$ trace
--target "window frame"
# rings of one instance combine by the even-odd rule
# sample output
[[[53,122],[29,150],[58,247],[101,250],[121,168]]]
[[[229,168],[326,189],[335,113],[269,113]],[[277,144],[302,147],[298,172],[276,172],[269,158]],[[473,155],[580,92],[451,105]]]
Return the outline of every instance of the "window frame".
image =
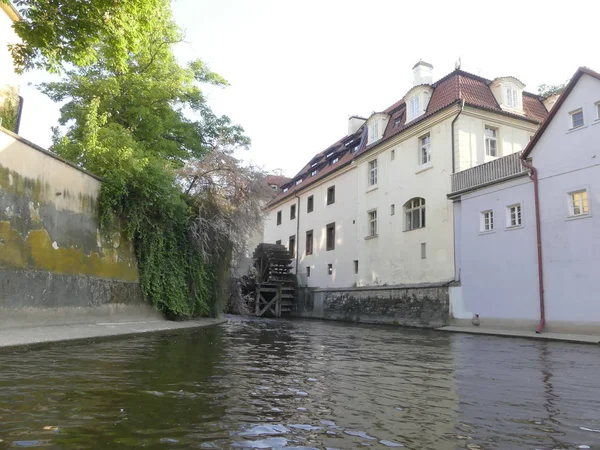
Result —
[[[305,245],[305,254],[308,256],[313,254],[314,246],[314,232],[311,228],[311,230],[306,231],[306,235],[305,240],[306,238]]]
[[[498,127],[496,127],[489,125],[484,125],[484,149],[486,157],[500,158],[498,133],[499,131]],[[495,142],[495,155],[492,155],[488,146],[490,142]],[[494,136],[488,136],[487,130],[494,132]]]
[[[489,233],[495,231],[494,214],[493,208],[488,210],[480,211],[480,233]]]
[[[567,193],[568,219],[574,219],[579,218],[590,217],[591,215],[589,196],[589,192],[587,188],[581,188]],[[578,194],[584,194],[578,207],[585,211],[578,214],[575,213],[574,196],[574,195]]]
[[[328,275],[332,275],[333,273],[333,265],[332,263],[328,263],[327,266]]]
[[[431,164],[431,133],[429,132],[424,134],[418,138],[419,146],[419,166],[423,166]],[[423,161],[423,157],[424,153],[426,156],[426,161]],[[422,152],[425,150],[425,153]]]
[[[523,226],[523,222],[522,218],[523,214],[522,209],[522,203],[517,203],[506,206],[506,229],[518,228]],[[513,208],[519,208],[515,213],[514,219],[515,220],[513,224]]]
[[[370,160],[368,163],[368,186],[371,187],[376,186],[378,183],[378,166],[377,157],[376,159]]]
[[[368,210],[367,215],[368,234],[367,236],[368,238],[372,238],[378,236],[377,223],[377,209],[373,209],[369,211]]]
[[[335,250],[335,222],[333,222],[326,225],[326,251],[331,251]],[[330,230],[332,230],[331,235],[331,243],[330,240]]]
[[[570,124],[570,130],[574,130],[582,128],[585,126],[585,120],[584,111],[583,107],[581,107],[569,112]],[[575,125],[575,115],[580,113],[581,115],[581,125]]]
[[[296,257],[296,246],[297,244],[296,239],[296,235],[290,235],[288,241],[288,253],[289,251],[291,257],[294,258]]]
[[[326,198],[327,205],[335,204],[335,185],[327,188],[327,195],[326,193],[327,199]],[[331,196],[330,194],[331,192]]]
[[[297,206],[296,204],[292,204],[291,206],[290,204],[290,220],[294,220],[296,219],[297,211]]]
[[[307,199],[307,213],[310,213],[314,211],[314,195],[310,195]]]
[[[415,94],[409,101],[409,111],[411,118],[411,120],[419,116],[420,114],[420,94]]]
[[[379,128],[379,123],[378,121],[374,121],[370,126],[371,136],[370,142],[374,142],[380,139]]]
[[[427,259],[427,244],[426,242],[422,242],[420,243],[421,259]]]
[[[596,111],[596,121],[600,121],[600,101],[598,101],[595,103]]]
[[[390,207],[390,215],[393,216],[395,215],[395,204],[391,204]]]
[[[394,149],[392,149],[390,153],[390,160],[393,161],[395,160],[396,154],[396,150]]]
[[[276,225],[279,226],[282,224],[282,210],[278,210],[276,216]]]
[[[426,200],[421,197],[414,197],[409,200],[403,205],[404,213],[404,218],[405,222],[404,227],[404,231],[411,231],[424,228],[426,227]],[[419,226],[413,226],[415,221],[414,222],[415,212],[418,218]]]
[[[306,276],[307,278],[310,277],[311,273],[311,268],[310,266],[306,266]]]

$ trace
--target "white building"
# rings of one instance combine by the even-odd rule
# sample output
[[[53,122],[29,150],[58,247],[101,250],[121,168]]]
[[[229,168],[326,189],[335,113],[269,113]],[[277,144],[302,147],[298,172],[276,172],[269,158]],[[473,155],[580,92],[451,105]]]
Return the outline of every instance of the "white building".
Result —
[[[457,258],[461,284],[450,297],[454,316],[470,322],[473,314],[478,314],[482,326],[525,327],[542,329],[544,324],[551,330],[598,330],[600,326],[600,307],[598,281],[600,273],[600,135],[600,74],[582,67],[576,73],[552,109],[548,118],[523,153],[522,158],[529,161],[533,169],[527,170],[521,162],[521,155],[513,155],[454,175],[451,198],[455,199],[455,215]],[[537,232],[535,185],[534,173],[537,177],[539,197],[539,242]],[[541,258],[538,262],[538,242]]]
[[[524,85],[514,77],[502,77],[491,81],[458,69],[432,84],[432,65],[420,61],[413,67],[414,85],[404,97],[383,111],[372,114],[369,119],[351,116],[347,135],[311,159],[269,206],[264,238],[265,242],[280,242],[294,253],[300,282],[311,287],[330,288],[453,282],[455,274],[452,202],[448,200],[450,174],[524,149],[548,111],[539,97],[524,91]]]

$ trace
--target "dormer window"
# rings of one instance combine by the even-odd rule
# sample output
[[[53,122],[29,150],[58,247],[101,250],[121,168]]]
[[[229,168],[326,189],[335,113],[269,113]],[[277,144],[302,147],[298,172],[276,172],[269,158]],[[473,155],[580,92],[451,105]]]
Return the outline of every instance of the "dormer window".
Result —
[[[371,137],[370,141],[373,142],[379,139],[379,123],[376,122],[371,125]]]
[[[424,114],[427,109],[433,90],[431,86],[426,85],[414,86],[405,96],[404,99],[406,106],[406,121],[407,123]],[[396,120],[401,121],[401,116]]]
[[[294,183],[297,185],[301,184],[303,180],[302,178],[300,179],[299,179]]]
[[[284,193],[288,191],[290,189],[287,187],[283,189],[283,191]]]
[[[411,119],[420,115],[420,96],[416,94],[409,102],[409,112]]]
[[[339,160],[339,158],[337,157],[335,158],[331,161],[331,164],[334,164],[338,162]]]
[[[314,170],[311,172],[311,176],[315,176],[318,172],[318,170]]]
[[[335,152],[331,152],[327,154],[326,157],[327,158],[331,157],[334,153]]]
[[[496,79],[490,83],[490,88],[496,100],[502,109],[514,113],[523,114],[523,102],[522,98],[525,85],[517,79],[513,77],[502,77]]]
[[[381,140],[383,138],[390,116],[385,113],[373,113],[373,115],[369,118],[367,122],[368,138],[367,145],[370,145],[377,141]]]
[[[518,109],[520,109],[519,94],[519,92],[514,87],[509,85],[505,89],[505,101],[507,106],[511,108]]]
[[[314,162],[311,166],[311,167],[315,167],[318,163],[319,162]]]

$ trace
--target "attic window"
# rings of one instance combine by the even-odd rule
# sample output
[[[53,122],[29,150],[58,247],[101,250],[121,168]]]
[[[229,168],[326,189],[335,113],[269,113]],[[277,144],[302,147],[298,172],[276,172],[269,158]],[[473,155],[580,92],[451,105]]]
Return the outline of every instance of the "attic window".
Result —
[[[353,151],[356,152],[359,150],[360,146],[360,144],[359,144],[357,145],[355,146],[357,147],[354,147]]]
[[[506,101],[506,105],[511,108],[519,109],[520,107],[519,96],[519,92],[512,86],[507,86],[505,89]]]
[[[284,194],[286,192],[287,192],[289,188],[287,187],[283,189]]]
[[[334,164],[338,162],[339,161],[339,157],[334,158],[331,162],[331,164]]]
[[[303,180],[302,178],[300,179],[299,179],[294,183],[297,185],[301,184]]]
[[[394,126],[396,127],[400,125],[401,121],[401,116],[400,116],[396,118],[394,122]]]
[[[331,156],[335,153],[333,151],[329,153],[326,155],[326,158],[332,157]]]
[[[318,163],[319,162],[315,162],[311,164],[311,167],[315,167]]]
[[[421,114],[420,105],[420,95],[416,95],[410,99],[409,103],[409,107],[410,117],[413,118],[417,117]]]
[[[315,176],[318,172],[318,170],[314,170],[311,172],[311,176]]]

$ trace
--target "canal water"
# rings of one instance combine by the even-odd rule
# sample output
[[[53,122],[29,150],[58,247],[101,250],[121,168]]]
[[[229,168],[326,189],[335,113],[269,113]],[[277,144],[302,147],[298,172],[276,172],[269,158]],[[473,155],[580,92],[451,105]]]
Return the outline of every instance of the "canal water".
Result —
[[[157,335],[0,355],[0,448],[108,449],[119,448],[227,448],[345,449],[363,448],[456,449],[543,449],[600,448],[600,349],[596,346],[556,343],[311,321],[249,320],[235,318],[223,325],[177,335]]]

